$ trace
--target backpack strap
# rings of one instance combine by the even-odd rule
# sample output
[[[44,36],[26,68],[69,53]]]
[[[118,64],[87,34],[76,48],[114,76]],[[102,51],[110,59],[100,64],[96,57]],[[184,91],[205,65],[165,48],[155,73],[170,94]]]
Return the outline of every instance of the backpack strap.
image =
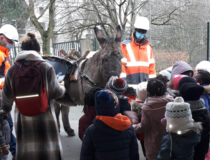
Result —
[[[32,65],[37,65],[45,61],[36,61],[31,64]]]
[[[15,65],[19,67],[23,66],[21,65],[23,64],[19,61],[14,62]]]
[[[19,67],[21,67],[23,64],[19,61],[17,61],[13,63],[15,64],[15,65]],[[37,65],[43,62],[44,61],[36,61],[31,64],[32,65]]]

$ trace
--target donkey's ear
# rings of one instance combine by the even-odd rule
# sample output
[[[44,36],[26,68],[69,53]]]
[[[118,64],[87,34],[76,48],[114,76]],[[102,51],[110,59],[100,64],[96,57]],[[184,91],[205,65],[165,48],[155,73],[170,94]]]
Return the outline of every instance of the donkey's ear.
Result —
[[[121,44],[122,34],[120,25],[119,24],[115,30],[115,41],[120,47]]]
[[[103,48],[105,47],[106,40],[102,35],[98,28],[96,27],[94,27],[94,30],[97,40],[99,43],[102,49]]]

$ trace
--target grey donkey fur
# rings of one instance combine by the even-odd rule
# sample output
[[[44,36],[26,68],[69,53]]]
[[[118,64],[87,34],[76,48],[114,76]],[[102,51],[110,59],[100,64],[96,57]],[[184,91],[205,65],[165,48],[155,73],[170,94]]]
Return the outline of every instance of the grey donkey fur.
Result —
[[[105,39],[97,27],[94,27],[94,32],[95,30],[96,37],[101,47],[100,51],[96,52],[94,56],[89,59],[88,59],[81,65],[80,70],[95,82],[99,87],[104,88],[109,80],[112,76],[119,76],[121,72],[122,68],[121,64],[121,60],[123,56],[121,49],[121,41],[122,37],[121,28],[122,27],[118,26],[115,31],[115,37],[112,39]],[[67,92],[68,92],[64,97],[56,100],[56,102],[61,104],[64,109],[64,106],[68,107],[71,106],[82,105],[84,104],[84,100],[85,94],[86,93],[93,87],[85,81],[81,76],[79,76],[77,81],[73,82],[70,82],[69,88]],[[74,132],[71,128],[68,120],[63,120],[63,122],[65,122],[64,126],[69,126],[66,128],[69,128],[67,132],[69,136],[74,136]],[[57,121],[59,121],[59,112],[63,109],[58,109],[59,105],[55,104],[55,109],[57,117]],[[62,111],[62,116],[67,118],[69,113],[69,112],[65,111],[63,113]]]

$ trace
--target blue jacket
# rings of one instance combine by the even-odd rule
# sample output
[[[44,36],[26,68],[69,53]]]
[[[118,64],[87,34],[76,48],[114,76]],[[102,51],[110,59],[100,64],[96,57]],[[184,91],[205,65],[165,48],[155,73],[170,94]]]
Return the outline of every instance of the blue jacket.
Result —
[[[129,99],[128,98],[123,96],[119,96],[120,110],[119,112],[122,114],[124,114],[124,111],[131,111],[131,106],[129,102],[128,103]]]
[[[190,133],[189,135],[185,136],[183,135],[181,136],[174,133],[171,133],[172,143],[172,149],[171,146],[171,141],[170,136],[169,134],[163,137],[162,142],[161,149],[157,158],[157,160],[193,160],[194,152],[194,148],[200,141],[200,135],[199,135],[195,133]],[[171,151],[171,155],[170,157],[170,153]],[[172,150],[172,151],[169,150],[173,149]]]
[[[205,104],[205,108],[207,108],[209,112],[210,115],[210,95],[206,93],[206,94],[201,95],[201,98],[204,100]],[[208,86],[206,85],[201,85],[204,86]]]
[[[116,130],[112,128],[107,125],[102,121],[97,119],[94,119],[94,123],[90,126],[87,129],[84,136],[80,155],[80,160],[139,160],[138,147],[137,141],[136,134],[132,126],[125,130],[121,131]]]

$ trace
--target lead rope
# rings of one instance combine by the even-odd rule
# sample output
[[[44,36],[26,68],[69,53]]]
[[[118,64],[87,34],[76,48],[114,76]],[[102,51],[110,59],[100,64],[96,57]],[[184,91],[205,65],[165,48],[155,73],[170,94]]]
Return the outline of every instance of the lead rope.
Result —
[[[171,144],[170,145],[170,158],[172,154],[172,138],[170,132],[169,132]]]

